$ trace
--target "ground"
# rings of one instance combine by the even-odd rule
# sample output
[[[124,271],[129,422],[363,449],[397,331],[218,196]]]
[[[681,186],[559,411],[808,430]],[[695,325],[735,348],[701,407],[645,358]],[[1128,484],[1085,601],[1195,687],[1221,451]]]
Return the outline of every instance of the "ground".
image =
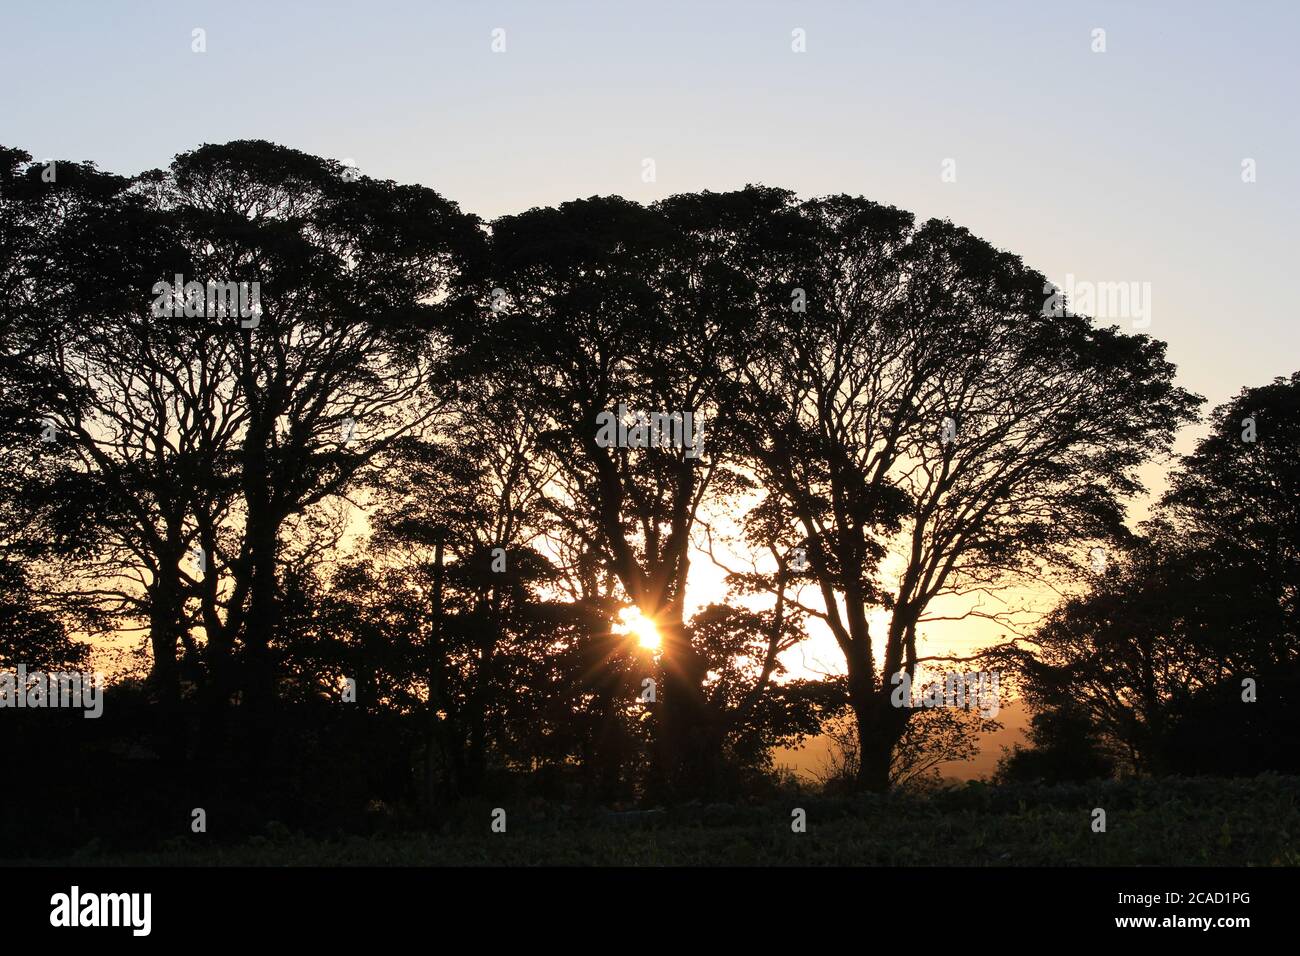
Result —
[[[1300,865],[1300,778],[1267,775],[1248,780],[1188,779],[1137,780],[1051,787],[994,787],[974,782],[929,795],[834,798],[805,793],[755,805],[705,804],[622,814],[538,802],[505,807],[505,832],[492,832],[492,803],[461,806],[435,830],[402,830],[330,837],[297,835],[279,823],[268,824],[265,835],[223,845],[214,820],[209,832],[174,840],[152,853],[106,853],[94,844],[59,862],[95,865],[1078,865]],[[806,833],[791,830],[796,808],[806,812]],[[1094,832],[1095,809],[1105,809],[1105,832]]]

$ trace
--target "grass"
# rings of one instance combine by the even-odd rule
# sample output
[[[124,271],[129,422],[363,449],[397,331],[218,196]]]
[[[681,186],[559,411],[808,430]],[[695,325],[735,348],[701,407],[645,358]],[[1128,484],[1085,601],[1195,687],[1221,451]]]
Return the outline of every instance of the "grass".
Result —
[[[757,805],[694,804],[647,813],[621,814],[535,802],[512,808],[506,800],[507,832],[491,832],[492,805],[463,805],[438,829],[317,838],[294,833],[278,823],[269,824],[264,835],[222,846],[216,833],[175,839],[153,852],[107,853],[93,844],[59,862],[86,865],[385,865],[959,865],[982,866],[1055,865],[1300,865],[1300,778],[1266,775],[1252,780],[1192,779],[1135,780],[1052,787],[994,787],[976,782],[928,794],[836,798],[792,791],[789,798]],[[792,809],[806,810],[807,832],[791,832]],[[1106,810],[1106,833],[1092,831],[1093,809]]]

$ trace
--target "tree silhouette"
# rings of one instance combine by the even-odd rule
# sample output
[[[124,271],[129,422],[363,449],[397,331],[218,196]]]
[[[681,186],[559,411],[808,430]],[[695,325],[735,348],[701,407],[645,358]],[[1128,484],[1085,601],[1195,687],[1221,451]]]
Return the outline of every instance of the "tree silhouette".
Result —
[[[1195,399],[1174,385],[1161,342],[1093,326],[1085,317],[1044,314],[1044,277],[951,224],[933,221],[916,228],[909,214],[846,196],[806,203],[800,212],[814,224],[814,246],[783,310],[755,331],[763,343],[740,368],[746,448],[767,494],[777,496],[807,554],[808,576],[820,592],[821,606],[812,612],[828,626],[845,657],[860,746],[860,787],[887,788],[893,751],[907,725],[911,710],[891,705],[892,676],[916,675],[917,629],[938,599],[973,599],[1011,581],[1039,579],[1047,569],[1074,564],[1082,542],[1119,533],[1122,499],[1138,490],[1133,468],[1168,444],[1177,426],[1189,419]],[[869,613],[877,608],[890,614],[883,634],[872,634]],[[891,552],[902,558],[902,570],[887,581],[881,563]],[[987,614],[976,605],[966,616]]]
[[[1082,712],[1115,758],[1140,771],[1238,772],[1293,763],[1266,741],[1286,741],[1295,723],[1297,553],[1300,530],[1296,523],[1298,438],[1295,414],[1300,396],[1300,375],[1245,390],[1211,414],[1211,431],[1179,465],[1143,534],[1088,592],[1063,604],[1035,636],[1036,649],[1019,660],[1028,698],[1046,722],[1062,723],[1057,711]],[[1206,742],[1226,737],[1237,744],[1216,749]],[[1243,681],[1256,685],[1248,695]]]
[[[589,200],[501,219],[493,224],[493,254],[504,303],[485,333],[508,348],[511,372],[524,384],[535,412],[548,418],[548,440],[572,492],[595,524],[602,556],[629,599],[662,633],[662,701],[658,726],[660,783],[681,793],[700,786],[714,755],[707,743],[716,737],[704,695],[705,666],[683,618],[692,534],[701,505],[708,496],[724,497],[742,484],[726,467],[731,384],[724,364],[765,302],[754,285],[752,266],[761,248],[750,234],[766,194],[758,191],[737,195],[701,195],[668,200],[649,209],[618,199]],[[666,415],[703,427],[703,447],[688,447],[694,436],[683,435],[678,444],[600,444],[601,415],[612,413],[628,417]]]
[[[1295,401],[1300,378],[1250,390],[1214,414],[1213,432],[1177,470],[1154,518],[1135,536],[1123,524],[1138,465],[1163,455],[1199,400],[1176,385],[1162,343],[1069,313],[1039,273],[956,226],[846,195],[807,200],[768,186],[678,195],[647,206],[616,197],[589,198],[482,223],[430,189],[370,179],[333,162],[264,141],[240,141],[183,152],[166,168],[127,178],[64,162],[53,179],[20,150],[0,149],[0,455],[0,616],[4,661],[85,666],[85,637],[143,632],[147,680],[119,679],[120,731],[166,756],[166,793],[198,779],[247,811],[356,819],[371,798],[429,802],[428,812],[515,787],[613,803],[744,797],[772,784],[773,749],[850,722],[855,791],[931,779],[940,762],[968,757],[987,721],[967,708],[917,713],[892,701],[897,674],[925,683],[950,659],[919,652],[927,621],[1006,617],[998,598],[1013,587],[1078,581],[1089,546],[1109,545],[1114,559],[1091,592],[1061,606],[1025,649],[996,648],[973,659],[1014,669],[1036,709],[1033,744],[1003,765],[1006,777],[1086,777],[1116,763],[1152,770],[1196,767],[1187,741],[1206,734],[1244,675],[1288,701],[1296,654]],[[814,679],[787,671],[786,654],[823,629],[842,651],[845,675]],[[1292,712],[1279,703],[1234,725],[1258,755],[1223,772],[1284,761],[1261,743]],[[642,647],[619,623],[632,607],[655,624],[660,644]],[[698,592],[700,553],[726,570],[726,593]],[[304,780],[330,793],[314,810],[293,793]],[[334,759],[357,778],[330,783]]]

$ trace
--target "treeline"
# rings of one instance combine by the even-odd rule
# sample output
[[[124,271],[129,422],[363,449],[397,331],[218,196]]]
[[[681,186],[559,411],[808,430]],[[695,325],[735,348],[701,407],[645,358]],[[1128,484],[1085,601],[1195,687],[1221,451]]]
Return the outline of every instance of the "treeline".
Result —
[[[1266,385],[1244,390],[1212,413],[1209,433],[1170,474],[1169,487],[1146,522],[1098,567],[1089,592],[1063,603],[1037,632],[1032,644],[1006,655],[1035,713],[1029,734],[1033,747],[1012,752],[999,768],[1004,779],[1087,779],[1116,773],[1250,775],[1266,770],[1300,774],[1300,628],[1296,610],[1300,587],[1300,372]]]
[[[0,149],[0,404],[4,463],[0,478],[0,665],[53,669],[84,665],[86,646],[69,635],[140,634],[148,673],[111,687],[104,720],[131,721],[138,775],[249,801],[310,787],[351,808],[375,799],[441,803],[512,779],[609,802],[751,792],[764,785],[773,750],[844,718],[854,729],[853,787],[878,790],[968,749],[981,720],[967,710],[916,711],[891,704],[891,675],[943,667],[917,653],[918,627],[959,603],[1009,587],[1078,582],[1095,547],[1135,557],[1104,578],[1107,589],[1144,572],[1122,520],[1142,463],[1163,455],[1200,400],[1177,386],[1162,343],[1068,313],[1042,275],[956,226],[845,195],[804,201],[772,187],[677,196],[646,206],[614,197],[580,200],[483,223],[430,189],[371,179],[339,164],[261,141],[202,147],[134,178]],[[844,657],[844,679],[789,679],[779,658],[815,628],[831,633]],[[706,553],[727,567],[726,597],[687,617],[693,563]],[[1067,666],[1053,654],[1090,605],[1071,604],[1044,631],[1043,668]],[[27,713],[30,759],[73,744],[50,742]],[[629,614],[654,625],[657,649],[628,634]],[[1127,746],[1123,716],[1089,728]],[[1280,667],[1294,661],[1293,632],[1273,642]],[[1266,425],[1242,454],[1257,454],[1279,435]],[[1046,669],[1028,681],[1046,703],[1053,679]],[[1254,649],[1215,672],[1233,678]],[[75,723],[82,739],[114,737]],[[1180,685],[1182,659],[1164,677]]]

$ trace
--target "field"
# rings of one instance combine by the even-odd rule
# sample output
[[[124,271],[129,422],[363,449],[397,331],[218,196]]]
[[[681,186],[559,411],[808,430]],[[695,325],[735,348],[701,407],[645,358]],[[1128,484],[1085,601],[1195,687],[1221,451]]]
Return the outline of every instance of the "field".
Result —
[[[492,804],[458,806],[437,829],[377,829],[368,835],[306,836],[271,822],[263,835],[223,846],[215,833],[187,836],[148,853],[104,853],[93,843],[67,859],[41,861],[99,865],[798,865],[928,866],[1132,865],[1287,866],[1300,864],[1300,778],[1267,775],[1252,779],[1149,779],[1051,787],[993,787],[976,781],[929,794],[835,798],[793,791],[788,798],[759,805],[700,804],[622,813],[539,802],[506,809],[506,832],[492,832]],[[806,832],[792,832],[794,809],[806,811]],[[1095,808],[1106,810],[1106,832],[1093,832]]]

